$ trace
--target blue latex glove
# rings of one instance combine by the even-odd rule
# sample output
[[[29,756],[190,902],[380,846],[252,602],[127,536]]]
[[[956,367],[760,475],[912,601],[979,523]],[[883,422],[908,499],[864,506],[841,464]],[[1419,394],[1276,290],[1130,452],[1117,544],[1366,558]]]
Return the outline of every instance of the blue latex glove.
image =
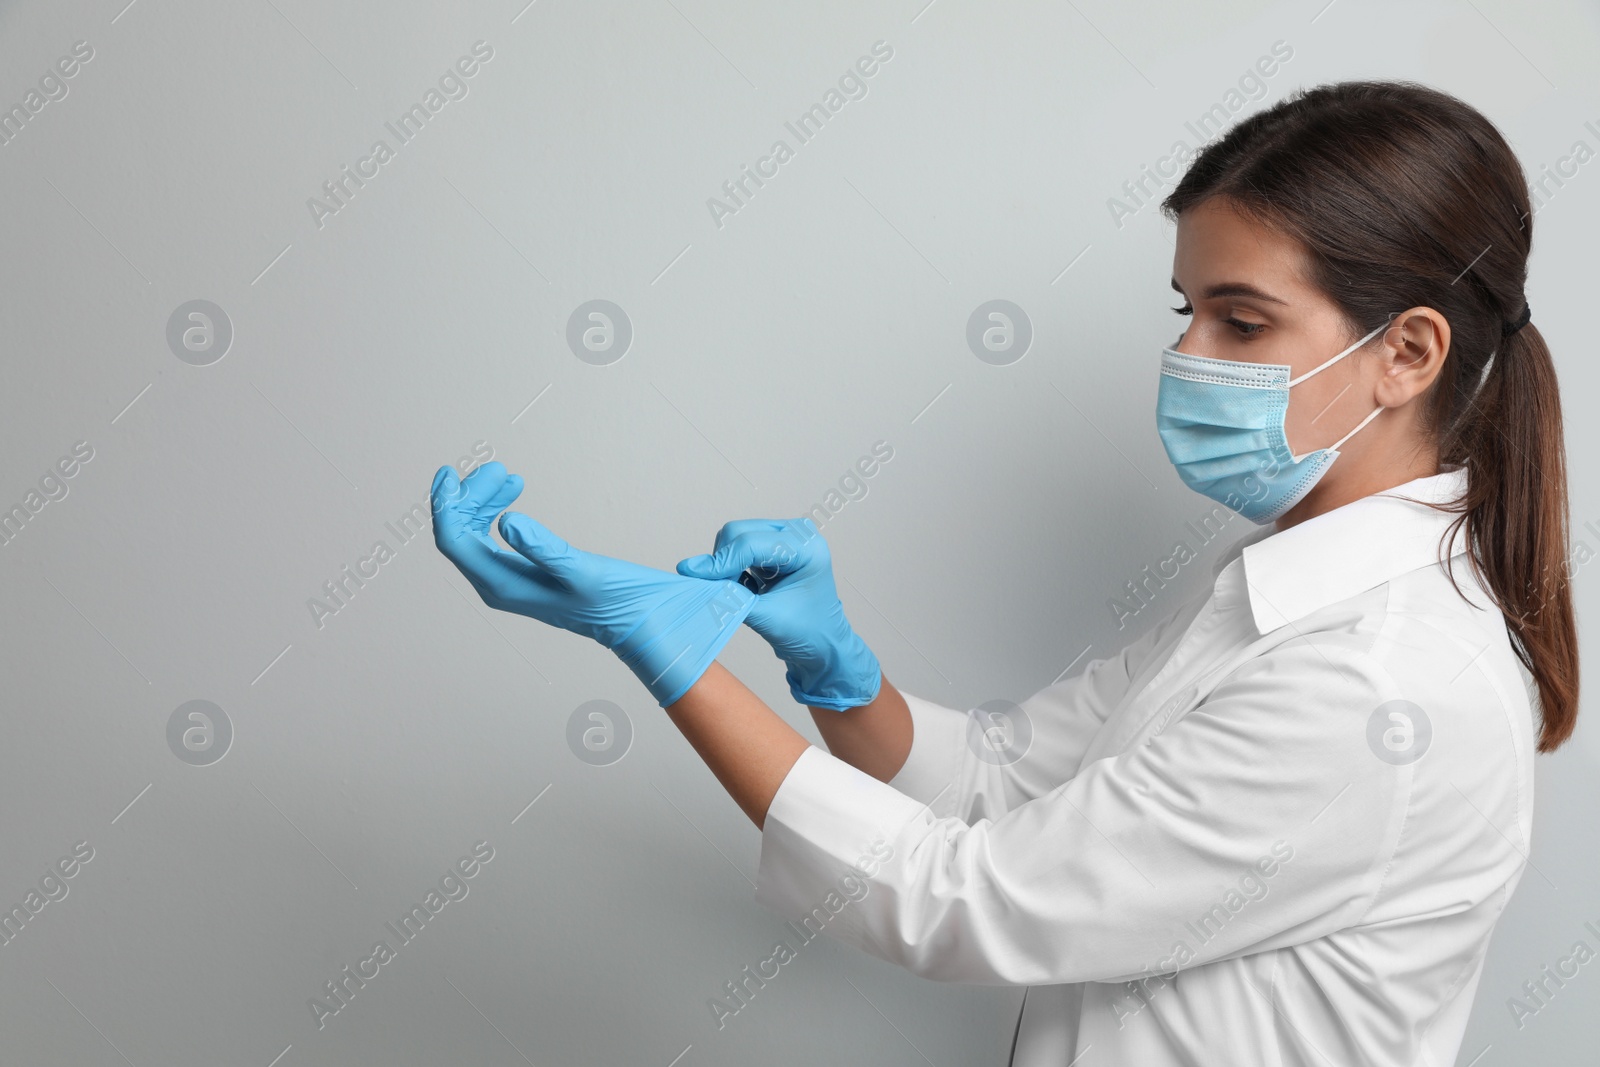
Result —
[[[519,513],[507,512],[497,525],[511,552],[500,547],[488,532],[493,518],[520,495],[524,482],[497,461],[490,461],[460,480],[449,464],[437,471],[430,492],[436,546],[464,575],[490,607],[524,615],[595,640],[618,655],[664,708],[678,700],[709,666],[756,602],[756,594],[734,581],[703,581],[576,549],[537,522]]]
[[[803,704],[841,711],[871,702],[878,694],[882,676],[877,658],[850,626],[835,589],[828,546],[810,518],[803,518],[788,520],[751,519],[729,522],[718,532],[713,553],[687,558],[677,564],[677,573],[700,579],[738,578],[741,584],[760,595],[744,621],[767,641],[788,667],[786,676],[793,698]]]

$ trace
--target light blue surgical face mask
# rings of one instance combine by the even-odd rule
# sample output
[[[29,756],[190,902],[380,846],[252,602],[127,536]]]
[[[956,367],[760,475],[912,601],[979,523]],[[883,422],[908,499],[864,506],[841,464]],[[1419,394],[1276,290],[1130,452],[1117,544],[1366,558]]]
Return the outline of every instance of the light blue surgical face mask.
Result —
[[[1291,388],[1337,362],[1388,327],[1386,322],[1326,362],[1292,379],[1290,366],[1215,359],[1181,353],[1170,347],[1163,350],[1157,405],[1157,423],[1162,442],[1181,479],[1191,488],[1261,525],[1275,521],[1308,493],[1339,454],[1338,448],[1383,410],[1379,405],[1334,445],[1295,457],[1286,440],[1285,421]]]

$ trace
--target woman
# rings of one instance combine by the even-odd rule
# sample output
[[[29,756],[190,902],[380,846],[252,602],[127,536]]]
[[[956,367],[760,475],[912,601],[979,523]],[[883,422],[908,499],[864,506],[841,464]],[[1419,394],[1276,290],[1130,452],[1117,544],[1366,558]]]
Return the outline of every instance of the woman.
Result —
[[[1033,695],[1004,724],[998,749],[973,716],[897,691],[842,614],[824,542],[807,520],[729,523],[710,555],[683,560],[675,575],[576,550],[527,517],[508,512],[499,523],[508,553],[487,532],[523,483],[492,462],[459,483],[448,466],[434,480],[436,541],[491,604],[599,639],[634,670],[762,833],[757,900],[928,979],[1028,986],[1012,1052],[1017,1065],[1108,1064],[1447,1064],[1455,1061],[1492,929],[1527,863],[1534,755],[1568,739],[1577,709],[1577,653],[1566,562],[1566,486],[1556,375],[1523,294],[1532,224],[1524,176],[1507,143],[1482,115],[1454,98],[1411,83],[1353,82],[1315,88],[1243,121],[1201,152],[1162,208],[1178,223],[1173,277],[1189,326],[1162,358],[1156,429],[1185,484],[1261,525],[1222,554],[1210,585],[1127,649]],[[816,749],[712,659],[741,621],[771,641],[829,749]]]

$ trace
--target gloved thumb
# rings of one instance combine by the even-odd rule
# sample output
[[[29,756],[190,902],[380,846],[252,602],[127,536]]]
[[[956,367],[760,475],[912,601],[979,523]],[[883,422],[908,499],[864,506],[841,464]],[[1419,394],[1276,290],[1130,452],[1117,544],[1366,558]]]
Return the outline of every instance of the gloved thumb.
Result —
[[[739,538],[729,542],[710,554],[702,554],[681,560],[676,567],[677,573],[685,576],[710,580],[735,578],[755,562],[755,552],[748,538]]]
[[[510,547],[529,561],[557,573],[563,573],[571,563],[573,552],[570,545],[543,525],[520,513],[506,511],[499,520],[500,533]]]

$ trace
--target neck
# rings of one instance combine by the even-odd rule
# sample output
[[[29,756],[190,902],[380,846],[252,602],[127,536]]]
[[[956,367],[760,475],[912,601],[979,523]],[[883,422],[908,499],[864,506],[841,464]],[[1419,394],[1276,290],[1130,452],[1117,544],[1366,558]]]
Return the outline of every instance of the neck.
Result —
[[[1388,458],[1399,453],[1388,453],[1383,463],[1344,462],[1359,458],[1342,452],[1319,482],[1293,507],[1276,521],[1275,530],[1280,531],[1364,497],[1390,489],[1418,478],[1434,475],[1440,471],[1437,450],[1429,450],[1404,456],[1401,463]],[[1386,442],[1372,441],[1361,458],[1374,458],[1372,445],[1381,450]]]

